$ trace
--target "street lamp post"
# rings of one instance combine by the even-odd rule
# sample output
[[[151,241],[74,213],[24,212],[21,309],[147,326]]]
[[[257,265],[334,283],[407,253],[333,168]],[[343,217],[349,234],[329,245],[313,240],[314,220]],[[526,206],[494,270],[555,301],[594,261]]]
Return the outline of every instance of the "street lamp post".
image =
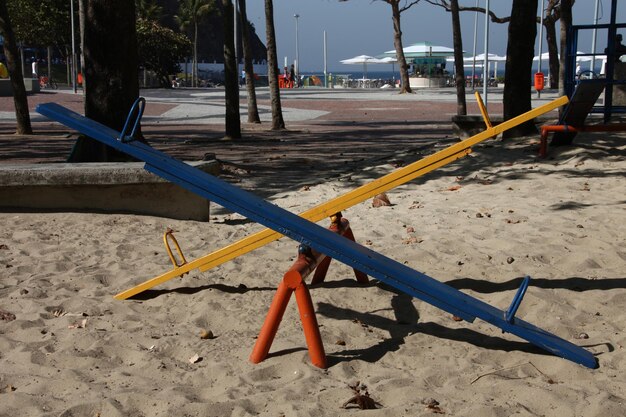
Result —
[[[483,97],[485,108],[488,104],[488,95],[489,71],[488,64],[489,42],[489,21],[490,1],[486,0],[485,7],[485,22],[484,51],[485,54],[483,64]]]
[[[473,53],[472,66],[472,76],[471,85],[473,91],[475,88],[475,78],[476,62],[476,58],[477,36],[477,26],[478,12],[475,12],[474,27]],[[479,0],[476,0],[476,9],[478,9],[479,4]]]
[[[72,53],[72,77],[73,91],[76,95],[77,91],[77,71],[75,45],[75,40],[74,17],[74,4],[73,6],[74,1],[70,0],[71,25],[71,29],[72,33],[71,35]]]
[[[298,24],[298,20],[300,16],[299,14],[294,14],[295,22],[295,35],[296,51],[295,68],[296,76],[299,77],[299,63],[300,65],[299,56],[299,42],[298,35],[299,37]]]
[[[543,30],[544,16],[545,4],[544,0],[541,0],[541,13],[540,17],[539,38],[538,53],[539,57],[538,66],[538,73],[542,72],[542,56]],[[537,90],[537,98],[541,98],[541,90]]]

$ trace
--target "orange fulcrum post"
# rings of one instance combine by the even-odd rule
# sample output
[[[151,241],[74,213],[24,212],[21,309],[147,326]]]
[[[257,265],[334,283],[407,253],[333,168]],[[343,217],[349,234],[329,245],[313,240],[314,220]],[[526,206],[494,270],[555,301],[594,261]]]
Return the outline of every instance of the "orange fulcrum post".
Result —
[[[326,357],[310,293],[305,282],[306,277],[312,272],[316,270],[312,283],[318,283],[323,281],[329,266],[331,258],[308,247],[301,245],[298,249],[298,258],[286,273],[280,283],[250,357],[250,362],[259,363],[267,357],[283,316],[292,294],[294,291],[311,361],[316,367],[323,368],[327,367]],[[342,217],[340,212],[331,217],[330,230],[354,241],[354,236],[350,228],[348,220]],[[361,283],[368,283],[367,275],[354,269],[356,279]]]

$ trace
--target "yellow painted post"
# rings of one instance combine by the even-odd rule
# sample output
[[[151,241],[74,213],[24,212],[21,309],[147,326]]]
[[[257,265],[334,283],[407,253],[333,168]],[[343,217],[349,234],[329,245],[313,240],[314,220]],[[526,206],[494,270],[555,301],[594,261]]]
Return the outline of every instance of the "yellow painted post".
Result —
[[[475,90],[475,96],[480,110],[486,126],[487,128],[491,128],[493,127],[488,113],[481,96],[479,92]]]
[[[452,162],[470,153],[472,146],[525,122],[564,105],[568,102],[568,98],[564,96],[486,130],[474,136],[452,145],[444,149],[368,183],[345,194],[304,212],[299,215],[313,222],[321,220],[362,202],[380,193],[387,191]],[[237,242],[183,265],[116,295],[116,299],[123,300],[195,269],[205,271],[267,244],[283,236],[279,233],[268,229],[264,229]]]

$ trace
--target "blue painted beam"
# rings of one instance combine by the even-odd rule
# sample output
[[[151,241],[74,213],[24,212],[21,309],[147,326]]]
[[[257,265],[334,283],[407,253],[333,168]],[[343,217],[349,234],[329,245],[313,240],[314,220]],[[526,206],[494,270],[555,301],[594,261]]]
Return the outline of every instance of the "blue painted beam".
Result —
[[[146,145],[136,141],[127,142],[119,140],[120,133],[54,103],[49,103],[36,106],[39,113],[145,162],[145,169],[265,226],[344,263],[404,292],[470,322],[479,318],[521,338],[553,354],[591,368],[599,367],[596,358],[586,350],[505,312],[453,288],[370,249],[362,246],[266,201],[250,193],[194,168]]]

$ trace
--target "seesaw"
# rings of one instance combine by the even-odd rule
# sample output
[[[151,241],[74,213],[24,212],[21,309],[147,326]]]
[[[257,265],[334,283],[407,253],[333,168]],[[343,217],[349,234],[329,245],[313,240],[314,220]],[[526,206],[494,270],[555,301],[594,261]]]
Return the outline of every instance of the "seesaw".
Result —
[[[140,97],[131,110],[128,119],[121,133],[54,103],[48,103],[37,106],[38,112],[105,144],[145,162],[145,169],[265,226],[300,243],[302,248],[320,253],[344,263],[399,290],[470,322],[479,318],[507,332],[515,335],[553,354],[591,368],[598,368],[597,360],[591,353],[580,347],[518,318],[515,315],[528,286],[529,278],[525,279],[508,309],[504,311],[468,295],[368,248],[362,246],[295,214],[274,205],[252,194],[181,162],[134,139],[134,135],[145,106],[145,100]],[[317,327],[310,297],[300,273],[291,274],[286,274],[283,282],[287,288],[286,297],[295,291],[300,306],[306,304],[307,308],[301,309],[301,317],[309,323],[308,328]],[[128,134],[128,128],[135,116],[132,131]],[[319,329],[313,337],[320,341]],[[313,364],[324,367],[324,361]],[[493,136],[496,132],[490,131],[488,135]]]
[[[317,222],[369,199],[376,195],[390,190],[457,160],[471,153],[471,147],[485,140],[492,138],[505,131],[545,113],[568,103],[567,97],[560,98],[539,107],[496,126],[492,125],[479,93],[476,91],[476,97],[487,128],[484,132],[464,140],[368,183],[298,215],[313,222]],[[223,248],[190,262],[176,263],[166,241],[166,246],[174,265],[174,269],[119,293],[115,295],[115,299],[127,299],[155,286],[184,275],[195,269],[203,272],[220,265],[239,256],[250,252],[282,237],[281,233],[270,229],[266,229],[251,235]],[[178,253],[183,256],[179,247]]]

